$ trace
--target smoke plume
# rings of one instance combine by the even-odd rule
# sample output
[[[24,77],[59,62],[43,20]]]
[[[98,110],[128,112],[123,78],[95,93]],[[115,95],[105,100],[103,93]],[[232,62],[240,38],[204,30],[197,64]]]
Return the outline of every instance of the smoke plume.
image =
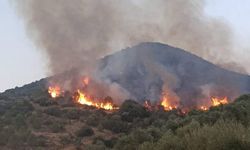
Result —
[[[45,51],[49,59],[49,70],[51,74],[58,74],[76,68],[80,69],[77,74],[83,70],[85,75],[91,74],[92,77],[97,77],[96,82],[97,86],[92,87],[100,93],[116,93],[115,97],[125,98],[130,94],[117,84],[110,81],[100,80],[99,75],[94,75],[93,71],[96,67],[97,60],[117,50],[144,42],[160,42],[169,44],[177,47],[182,48],[214,63],[226,66],[235,67],[239,70],[239,67],[233,63],[229,64],[233,50],[232,37],[232,33],[229,27],[223,21],[207,16],[204,11],[205,4],[204,0],[121,0],[27,0],[17,1],[15,3],[18,11],[24,19],[27,27],[27,32],[41,50]],[[156,75],[160,77],[164,82],[161,90],[166,91],[179,102],[179,96],[173,91],[179,87],[179,79],[156,64],[150,64],[145,57],[145,63],[152,73],[152,77]],[[153,86],[149,89],[151,99],[158,98],[161,93],[157,93],[157,88]],[[110,70],[115,74],[120,72],[118,68]],[[129,58],[118,58],[121,59],[131,59]],[[196,92],[202,92],[201,89]],[[74,74],[74,78],[78,76]],[[110,85],[108,89],[106,85]]]
[[[190,1],[184,0],[124,0],[120,1],[114,0],[38,0],[23,0],[21,1],[15,1],[16,6],[21,15],[24,19],[27,26],[27,31],[31,37],[40,48],[45,51],[49,58],[49,69],[52,74],[63,72],[72,68],[91,68],[97,59],[122,48],[143,42],[154,41],[165,43],[188,50],[198,55],[215,63],[219,63],[222,59],[226,61],[231,51],[231,32],[228,26],[221,21],[207,16],[204,12],[204,8],[205,4],[203,0],[194,0]]]

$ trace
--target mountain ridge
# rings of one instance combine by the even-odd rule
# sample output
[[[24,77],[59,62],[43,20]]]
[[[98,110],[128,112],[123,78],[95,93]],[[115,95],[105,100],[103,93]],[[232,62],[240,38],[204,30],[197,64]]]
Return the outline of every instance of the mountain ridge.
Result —
[[[216,96],[228,96],[232,99],[242,94],[250,92],[250,76],[227,70],[182,49],[156,42],[145,42],[129,48],[127,48],[107,56],[100,60],[97,70],[98,78],[105,80],[109,80],[113,83],[119,84],[123,88],[129,92],[133,98],[143,102],[145,99],[149,99],[153,101],[156,101],[160,99],[165,82],[167,82],[167,89],[182,100],[183,105],[191,106],[196,105],[199,99],[203,99],[211,95],[203,93],[208,88],[210,92]],[[17,93],[27,95],[38,90],[46,90],[46,80],[54,77],[47,77],[31,84],[24,85],[23,88],[18,88],[6,90],[7,93]],[[35,88],[31,88],[33,84]],[[221,93],[217,91],[223,91]]]

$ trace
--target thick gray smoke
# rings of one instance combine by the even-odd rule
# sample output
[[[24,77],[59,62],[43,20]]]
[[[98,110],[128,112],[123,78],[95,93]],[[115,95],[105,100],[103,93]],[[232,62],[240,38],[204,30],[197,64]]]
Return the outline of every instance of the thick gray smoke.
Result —
[[[117,50],[143,42],[163,42],[189,51],[215,63],[225,64],[229,61],[232,50],[231,31],[229,27],[221,21],[207,16],[204,11],[205,4],[203,0],[107,0],[16,0],[15,2],[17,9],[21,14],[25,21],[29,35],[41,49],[45,51],[49,58],[49,69],[52,74],[57,74],[75,68],[81,68],[85,70],[85,74],[91,74],[96,64],[96,60]],[[148,65],[152,73],[160,76],[164,82],[163,88],[170,92],[177,100],[179,99],[173,91],[178,85],[178,79],[153,64]],[[106,91],[113,93],[124,93],[122,88],[118,85],[108,81],[107,82],[111,87]],[[114,73],[118,71],[113,69]]]
[[[125,47],[137,44],[141,42],[155,41],[165,43],[188,50],[198,55],[215,63],[224,63],[228,60],[231,50],[231,32],[228,26],[222,22],[213,18],[208,17],[204,12],[204,8],[205,4],[203,0],[194,0],[190,1],[186,0],[115,0],[24,0],[18,1],[16,6],[24,19],[27,26],[27,31],[31,37],[39,47],[46,52],[49,58],[49,70],[54,74],[76,67],[85,67],[92,66],[95,60],[107,54]]]

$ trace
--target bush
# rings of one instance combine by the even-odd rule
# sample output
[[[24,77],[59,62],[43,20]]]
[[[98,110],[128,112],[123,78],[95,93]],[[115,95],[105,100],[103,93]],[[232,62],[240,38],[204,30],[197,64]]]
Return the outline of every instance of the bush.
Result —
[[[29,121],[29,122],[33,129],[40,129],[42,126],[42,118],[43,116],[39,113],[36,112],[31,115],[33,116],[30,116]]]
[[[114,117],[104,119],[101,123],[104,129],[110,130],[111,131],[115,133],[123,133],[128,132],[129,128],[128,123],[126,122],[124,122],[115,116],[112,116]]]
[[[45,137],[41,136],[30,135],[27,141],[27,144],[32,147],[37,147],[35,148],[40,147],[45,147],[47,145],[47,141]]]
[[[64,135],[66,136],[61,136],[60,139],[60,143],[64,144],[62,145],[67,145],[73,143],[74,141],[74,137],[73,137],[70,135]]]
[[[136,130],[130,134],[131,135],[121,137],[117,142],[115,146],[115,149],[124,150],[136,150],[140,147],[139,146],[145,142],[151,142],[153,141],[153,137],[148,133],[147,132],[146,130],[139,129],[137,130]]]
[[[134,119],[139,118],[144,118],[149,116],[149,112],[140,104],[139,104],[136,102],[132,100],[126,100],[121,106],[119,110],[119,113],[124,121],[132,122]]]
[[[64,125],[58,122],[53,122],[49,125],[48,126],[53,133],[56,133],[61,132],[65,130]]]
[[[55,107],[50,107],[52,108],[45,109],[44,112],[49,115],[57,117],[61,117],[62,113],[63,112],[59,109],[61,108]]]
[[[65,117],[69,119],[79,119],[81,116],[80,112],[78,111],[80,110],[74,109],[70,109],[68,110],[64,110],[64,114],[63,112],[64,116]]]
[[[220,121],[215,124],[211,126],[207,125],[200,127],[199,123],[193,120],[191,123],[185,126],[178,129],[176,135],[172,132],[166,132],[162,138],[156,143],[147,143],[146,147],[142,145],[140,150],[148,150],[147,147],[148,147],[154,147],[153,150],[178,149],[179,150],[212,150],[216,149],[221,150],[245,150],[250,149],[250,130],[241,125],[235,122],[229,121]]]
[[[54,100],[53,100],[46,98],[39,98],[34,101],[34,102],[38,104],[43,107],[54,106],[54,105],[58,105],[58,103]]]
[[[7,117],[15,117],[17,115],[26,115],[34,110],[34,108],[32,104],[28,101],[19,101],[15,103],[14,103],[12,107],[11,106],[10,110],[7,111],[5,115]]]
[[[94,127],[98,126],[100,121],[99,116],[98,116],[94,114],[91,115],[87,118],[86,123],[91,126],[95,126]]]
[[[93,129],[87,126],[82,126],[84,127],[80,127],[82,128],[76,132],[76,135],[79,137],[83,137],[90,136],[94,135],[94,131],[92,130]]]

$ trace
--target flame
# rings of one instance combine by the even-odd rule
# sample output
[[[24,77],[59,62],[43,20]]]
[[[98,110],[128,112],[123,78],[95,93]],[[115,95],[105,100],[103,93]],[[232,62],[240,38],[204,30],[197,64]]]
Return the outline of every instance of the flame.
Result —
[[[215,98],[214,96],[211,100],[212,102],[212,106],[216,106],[221,105],[228,104],[228,99],[229,98],[225,97],[223,99]]]
[[[94,107],[103,109],[107,110],[111,110],[118,109],[118,107],[115,107],[113,103],[111,102],[95,102],[84,93],[79,90],[77,91],[78,95],[76,98],[77,102],[83,105],[94,106]]]
[[[89,83],[89,79],[90,78],[86,77],[83,79],[83,84],[86,85],[90,84]]]
[[[152,106],[150,102],[151,101],[146,101],[148,100],[145,101],[143,106],[147,109],[151,111],[152,110]]]
[[[209,110],[208,109],[208,107],[206,106],[202,106],[198,109],[205,111]]]
[[[56,98],[60,96],[61,92],[61,90],[59,86],[51,86],[48,88],[48,92],[52,98]]]
[[[165,111],[169,111],[177,108],[177,105],[172,105],[169,100],[165,95],[162,99],[161,104],[161,106],[163,106]]]
[[[201,106],[197,108],[204,111],[206,111],[210,108],[208,107],[215,106],[224,105],[229,103],[228,98],[227,97],[221,98],[216,97],[212,97],[210,103],[205,105],[204,104]]]

